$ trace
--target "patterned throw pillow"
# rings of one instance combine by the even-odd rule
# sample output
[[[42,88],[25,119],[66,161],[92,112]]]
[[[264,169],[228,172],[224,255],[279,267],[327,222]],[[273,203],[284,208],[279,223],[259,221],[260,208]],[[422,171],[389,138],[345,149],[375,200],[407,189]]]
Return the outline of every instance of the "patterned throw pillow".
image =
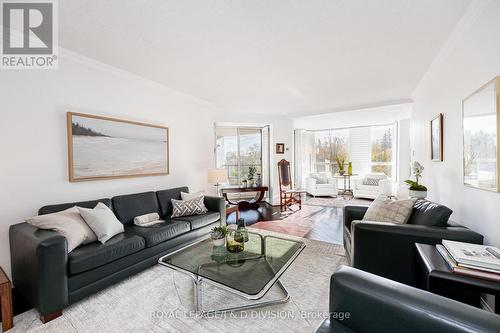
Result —
[[[362,184],[364,185],[375,186],[379,186],[380,179],[374,178],[364,178]]]
[[[205,214],[208,210],[204,204],[204,197],[200,195],[200,197],[185,201],[172,199],[171,200],[173,208],[172,218],[177,217],[195,215]]]
[[[411,214],[416,200],[415,198],[409,199],[397,200],[393,200],[383,195],[381,195],[372,202],[364,216],[363,221],[389,222],[399,224],[405,224],[408,220]]]

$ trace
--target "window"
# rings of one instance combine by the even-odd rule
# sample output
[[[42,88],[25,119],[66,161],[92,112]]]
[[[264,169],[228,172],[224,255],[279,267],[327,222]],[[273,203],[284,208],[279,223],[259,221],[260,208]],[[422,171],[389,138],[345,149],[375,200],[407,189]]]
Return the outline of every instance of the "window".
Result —
[[[216,127],[216,160],[217,168],[226,168],[228,172],[229,185],[241,185],[242,181],[248,177],[250,166],[256,167],[256,173],[262,174],[262,128],[225,127]]]
[[[315,153],[314,169],[316,173],[326,173],[330,174],[338,173],[339,169],[337,161],[337,158],[342,158],[347,159],[348,151],[349,131],[342,129],[340,130],[334,130],[318,131],[314,133],[315,147],[316,152]]]
[[[337,157],[344,157],[346,171],[347,163],[351,161],[354,174],[361,175],[378,172],[385,173],[388,177],[396,179],[396,157],[397,128],[395,123],[390,125],[366,126],[338,129],[320,130],[316,131],[300,130],[296,134],[296,142],[300,147],[295,146],[295,164],[301,169],[297,173],[296,184],[305,184],[305,179],[312,173],[324,173],[329,177],[339,172]]]
[[[384,173],[389,177],[392,177],[393,173],[393,167],[394,163],[393,158],[393,146],[394,128],[393,124],[388,126],[375,126],[371,127],[371,172]]]

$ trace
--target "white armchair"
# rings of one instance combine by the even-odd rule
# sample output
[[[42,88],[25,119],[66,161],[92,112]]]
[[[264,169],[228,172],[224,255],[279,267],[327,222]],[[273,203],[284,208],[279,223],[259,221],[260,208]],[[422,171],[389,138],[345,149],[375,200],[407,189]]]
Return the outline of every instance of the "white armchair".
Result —
[[[391,180],[385,174],[381,173],[373,173],[367,174],[364,177],[356,179],[354,182],[353,191],[353,197],[373,199],[377,198],[380,194],[391,195],[392,193],[392,185]],[[378,180],[378,184],[374,181],[373,184],[370,184],[365,180]]]
[[[325,175],[321,175],[319,176],[316,174],[306,178],[306,192],[313,196],[337,196],[338,192],[337,179],[329,177]]]

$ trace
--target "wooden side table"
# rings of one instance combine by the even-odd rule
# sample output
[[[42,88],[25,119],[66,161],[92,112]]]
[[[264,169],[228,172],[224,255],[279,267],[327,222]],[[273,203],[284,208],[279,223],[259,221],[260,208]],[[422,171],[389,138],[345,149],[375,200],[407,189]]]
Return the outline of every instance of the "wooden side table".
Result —
[[[238,187],[225,187],[220,190],[224,198],[229,204],[234,205],[238,205],[242,209],[255,209],[259,208],[259,204],[265,196],[265,192],[269,190],[267,186],[253,187],[242,187],[236,186]],[[243,193],[245,192],[256,192],[255,198],[249,201],[243,200],[237,202],[231,201],[228,197],[228,193]]]
[[[12,286],[10,281],[5,273],[0,266],[0,301],[1,305],[2,325],[2,331],[5,332],[13,327],[13,317],[12,294]]]

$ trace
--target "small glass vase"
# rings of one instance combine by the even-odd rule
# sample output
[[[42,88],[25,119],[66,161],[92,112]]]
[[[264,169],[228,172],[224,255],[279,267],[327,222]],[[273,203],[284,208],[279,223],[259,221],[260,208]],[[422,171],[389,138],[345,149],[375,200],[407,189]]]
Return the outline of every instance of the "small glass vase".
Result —
[[[348,175],[352,175],[353,172],[352,163],[353,162],[349,162],[348,165]]]
[[[226,247],[227,251],[232,253],[236,253],[240,252],[244,250],[244,238],[245,238],[241,230],[235,229],[230,229],[227,234],[226,237]]]

